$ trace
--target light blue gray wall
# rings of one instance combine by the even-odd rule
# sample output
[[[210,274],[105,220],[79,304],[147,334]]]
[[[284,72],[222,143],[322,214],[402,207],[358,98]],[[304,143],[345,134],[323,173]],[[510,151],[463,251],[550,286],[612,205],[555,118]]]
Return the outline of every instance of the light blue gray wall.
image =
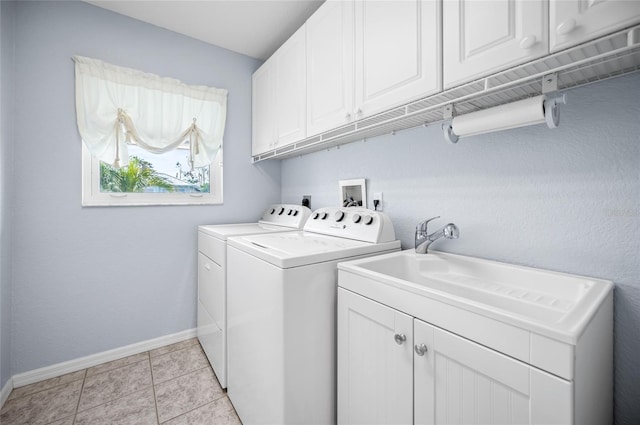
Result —
[[[11,249],[10,245],[11,237],[10,215],[11,195],[11,171],[12,167],[11,154],[12,125],[13,75],[13,3],[0,2],[0,9],[0,388],[4,387],[11,375],[10,371],[11,339],[10,315],[11,309]]]
[[[13,216],[12,374],[18,373],[141,341],[194,328],[196,297],[196,226],[200,224],[257,220],[264,206],[280,200],[280,165],[276,162],[255,166],[250,163],[251,113],[251,76],[259,61],[110,12],[82,2],[22,1],[16,4],[15,31],[15,136],[12,140],[15,160]],[[75,122],[74,67],[71,57],[77,54],[96,58],[115,64],[179,79],[188,84],[200,84],[228,89],[229,93],[224,153],[224,206],[193,206],[81,208],[81,142]]]
[[[415,223],[433,216],[443,216],[436,224],[456,223],[461,230],[460,240],[435,243],[434,249],[554,270],[609,279],[616,283],[615,302],[615,404],[618,424],[638,424],[640,418],[640,249],[640,75],[637,74],[569,91],[567,105],[562,107],[560,128],[551,131],[542,125],[463,139],[456,145],[445,143],[438,125],[409,130],[330,150],[282,161],[282,202],[295,202],[304,194],[311,194],[313,209],[338,204],[338,180],[363,177],[367,179],[368,197],[374,192],[383,192],[384,209],[390,216],[404,248],[412,248]]]

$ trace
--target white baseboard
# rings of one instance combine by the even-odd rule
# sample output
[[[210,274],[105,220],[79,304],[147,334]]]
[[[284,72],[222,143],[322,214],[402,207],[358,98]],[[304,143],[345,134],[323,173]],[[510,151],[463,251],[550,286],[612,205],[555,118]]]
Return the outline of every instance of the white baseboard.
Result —
[[[11,378],[10,377],[2,388],[0,392],[0,409],[3,407],[5,402],[8,398],[13,388],[13,379]]]
[[[14,375],[8,382],[12,382],[12,388],[16,388],[69,373],[88,368],[100,364],[147,351],[171,344],[183,341],[192,338],[196,336],[196,328],[140,342],[87,356],[41,368],[26,372]],[[2,395],[4,396],[4,387]]]

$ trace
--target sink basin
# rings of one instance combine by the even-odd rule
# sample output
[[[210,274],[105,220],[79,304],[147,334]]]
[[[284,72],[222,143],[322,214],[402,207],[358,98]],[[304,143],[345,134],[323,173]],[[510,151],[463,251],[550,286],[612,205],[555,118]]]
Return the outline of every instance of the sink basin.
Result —
[[[436,252],[425,254],[416,254],[413,249],[339,264],[340,270],[368,278],[380,284],[392,286],[414,294],[428,297],[545,335],[574,343],[599,306],[611,291],[613,284],[609,281],[513,265],[471,257]]]

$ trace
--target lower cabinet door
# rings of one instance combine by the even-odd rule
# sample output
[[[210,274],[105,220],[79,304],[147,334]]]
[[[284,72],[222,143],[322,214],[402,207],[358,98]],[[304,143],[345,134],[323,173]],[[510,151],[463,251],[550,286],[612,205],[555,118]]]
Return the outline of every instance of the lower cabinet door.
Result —
[[[413,358],[412,317],[346,290],[338,288],[338,424],[413,424]]]
[[[414,394],[415,424],[466,424],[471,423],[494,424],[500,423],[519,424],[569,424],[573,422],[571,383],[541,371],[514,359],[421,321],[414,319],[414,341],[416,354],[414,358],[415,382]]]

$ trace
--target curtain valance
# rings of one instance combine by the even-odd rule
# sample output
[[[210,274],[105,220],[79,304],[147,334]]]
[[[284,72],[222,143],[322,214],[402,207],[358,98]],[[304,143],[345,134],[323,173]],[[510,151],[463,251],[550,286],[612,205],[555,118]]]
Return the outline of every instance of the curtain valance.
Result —
[[[189,86],[177,80],[109,64],[99,60],[74,55],[76,79],[76,107],[78,128],[82,139],[93,156],[116,167],[125,166],[128,162],[127,144],[134,143],[152,153],[162,153],[174,149],[186,141],[190,142],[190,159],[192,167],[201,167],[209,165],[222,145],[226,116],[227,90],[201,86]]]

